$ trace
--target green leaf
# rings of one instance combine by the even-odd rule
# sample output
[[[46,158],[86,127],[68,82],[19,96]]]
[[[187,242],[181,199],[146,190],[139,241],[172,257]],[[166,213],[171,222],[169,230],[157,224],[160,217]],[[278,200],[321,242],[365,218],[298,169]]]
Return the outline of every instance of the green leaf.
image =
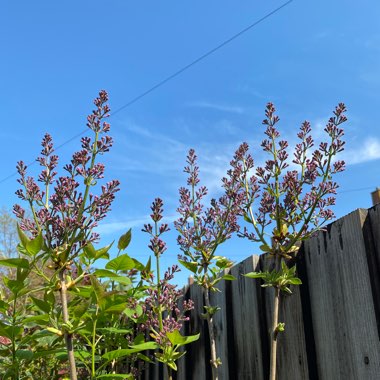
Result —
[[[147,342],[145,343],[131,346],[131,348],[125,349],[120,349],[112,351],[106,353],[101,357],[107,360],[112,360],[131,355],[131,354],[147,350],[153,350],[157,348],[158,348],[158,346],[156,342]]]
[[[301,279],[300,279],[296,277],[289,279],[290,284],[297,285],[301,285],[302,283]]]
[[[195,274],[197,270],[198,264],[195,262],[190,262],[182,260],[178,260],[185,268],[189,270],[193,273]]]
[[[24,289],[25,285],[23,281],[13,280],[9,279],[8,277],[4,276],[3,279],[3,281],[6,286],[11,292],[15,294],[19,293],[23,290],[27,290],[26,291],[29,289]]]
[[[49,318],[49,316],[45,314],[40,314],[42,315],[37,315],[29,317],[24,318],[23,321],[24,325],[26,325],[31,326],[29,325],[36,326],[34,325],[44,326],[48,325],[50,323]]]
[[[207,315],[211,317],[217,312],[221,310],[221,308],[217,306],[204,306],[204,310],[205,309],[207,313],[206,314],[206,318],[207,316]]]
[[[108,380],[116,379],[114,380],[120,379],[124,379],[128,380],[132,379],[133,380],[134,378],[135,377],[131,374],[107,374],[103,375],[99,375],[95,378],[98,379],[110,379]]]
[[[252,272],[242,275],[248,278],[256,278],[254,279],[261,278],[265,278],[267,275],[267,273],[263,272]]]
[[[30,296],[30,297],[35,305],[42,311],[46,313],[49,313],[51,309],[51,307],[49,303],[45,301],[39,299],[32,296]]]
[[[109,257],[108,250],[112,247],[113,243],[112,241],[112,243],[105,247],[96,250],[92,243],[87,244],[83,249],[85,254],[87,258],[92,259],[96,259],[103,258],[108,259]]]
[[[30,271],[31,270],[19,267],[17,269],[16,278],[17,280],[22,282],[27,278],[30,273]]]
[[[10,339],[14,339],[14,335],[18,335],[22,333],[23,332],[23,328],[10,326],[0,321],[0,336],[4,336]]]
[[[81,302],[73,308],[73,313],[76,318],[79,319],[84,315],[89,308],[89,302],[81,300],[83,301]]]
[[[173,361],[168,361],[165,363],[175,371],[177,371],[177,366],[175,362]]]
[[[132,231],[130,228],[128,231],[119,238],[118,245],[118,249],[121,250],[125,250],[129,245],[131,241],[132,235]]]
[[[121,271],[133,269],[135,267],[135,263],[133,259],[128,256],[130,255],[126,254],[123,254],[110,261],[106,264],[105,268],[108,269],[116,271]]]
[[[151,270],[151,257],[149,257],[149,258],[146,265],[145,264],[144,271],[145,271],[149,273]]]
[[[93,245],[92,243],[88,243],[83,249],[84,252],[87,258],[92,259],[94,259],[96,255],[96,250]]]
[[[21,242],[24,248],[26,248],[27,244],[30,240],[29,238],[20,227],[18,223],[17,224],[17,231]]]
[[[66,350],[62,349],[60,349],[50,350],[52,349],[44,351],[39,351],[34,353],[34,359],[41,358],[39,357],[44,357],[54,355],[62,355],[66,353]]]
[[[141,316],[143,312],[142,306],[138,304],[135,308],[125,308],[123,312],[130,318],[133,318],[134,315],[137,315],[137,317]]]
[[[95,259],[103,258],[108,259],[109,259],[109,255],[108,252],[112,246],[113,245],[113,241],[112,243],[104,247],[97,250],[96,252]]]
[[[102,269],[98,269],[93,272],[93,273],[96,277],[103,278],[109,278],[118,277],[118,274],[114,272],[108,270]]]
[[[90,275],[91,285],[92,285],[92,289],[96,297],[97,302],[101,309],[104,304],[105,291],[103,287],[98,280],[94,275]]]
[[[77,286],[69,289],[71,293],[74,293],[80,296],[80,297],[89,298],[90,298],[93,293],[92,287],[90,286]]]
[[[149,357],[145,355],[140,352],[141,353],[137,353],[137,358],[149,363],[153,364],[155,362],[149,358]]]
[[[244,220],[249,223],[252,223],[252,219],[245,213],[244,214]]]
[[[39,233],[34,239],[30,240],[27,242],[25,247],[29,254],[30,254],[33,256],[34,256],[39,253],[42,249],[44,243],[42,233],[42,231],[39,232]]]
[[[97,331],[104,332],[104,333],[117,334],[128,334],[132,332],[132,329],[121,329],[114,327],[108,327],[106,328],[98,328]]]
[[[113,277],[112,280],[119,283],[123,285],[130,285],[132,282],[130,278],[121,276],[116,276],[118,277]]]
[[[141,344],[145,342],[145,335],[142,333],[141,333],[137,335],[134,340],[133,343],[135,345]]]
[[[166,334],[172,345],[182,346],[190,343],[195,341],[199,339],[200,334],[193,335],[189,336],[182,336],[178,330],[174,330],[173,332],[167,332]]]
[[[27,259],[21,258],[12,258],[8,259],[1,259],[0,262],[0,266],[13,267],[18,268],[29,269],[29,262]]]
[[[122,303],[118,304],[112,305],[104,310],[106,311],[104,312],[109,313],[119,313],[123,312],[126,308],[127,303]]]
[[[21,360],[31,360],[33,357],[33,352],[29,350],[16,350],[16,357]]]
[[[3,313],[7,312],[9,307],[10,307],[10,304],[9,304],[2,300],[0,300],[0,312]]]
[[[271,247],[266,244],[262,244],[264,245],[260,245],[259,249],[264,252],[271,252],[272,248],[271,250]]]
[[[281,290],[289,294],[292,294],[292,291],[287,286],[283,286],[282,285]]]
[[[229,274],[225,274],[227,275],[223,275],[222,278],[224,280],[229,280],[227,281],[236,280],[236,279],[233,275]]]
[[[225,257],[218,256],[214,256],[214,259],[216,259],[216,266],[217,266],[221,269],[227,268],[232,266],[233,264],[233,262],[229,260]]]
[[[276,328],[276,331],[279,332],[284,332],[285,330],[285,323],[282,322],[278,323],[278,324]]]

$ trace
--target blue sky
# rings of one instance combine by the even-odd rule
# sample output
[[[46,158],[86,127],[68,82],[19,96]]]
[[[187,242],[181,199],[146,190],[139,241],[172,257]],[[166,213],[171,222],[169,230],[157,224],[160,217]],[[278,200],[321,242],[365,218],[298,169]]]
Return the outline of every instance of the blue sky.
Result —
[[[259,143],[263,137],[261,122],[265,105],[269,100],[275,104],[281,119],[280,130],[292,142],[301,122],[307,118],[321,138],[324,124],[337,103],[343,101],[347,104],[349,121],[345,126],[347,145],[343,154],[348,170],[335,179],[342,185],[335,212],[340,217],[357,208],[371,206],[370,192],[380,185],[380,138],[378,115],[380,94],[380,3],[376,1],[321,0],[317,2],[295,0],[284,8],[229,44],[110,119],[115,145],[104,159],[107,169],[107,179],[118,178],[123,183],[112,211],[100,228],[105,242],[109,242],[133,226],[134,237],[129,253],[143,260],[149,253],[146,247],[148,239],[140,230],[148,215],[151,202],[158,196],[164,199],[167,219],[173,221],[178,201],[178,187],[186,183],[182,170],[188,148],[194,148],[199,156],[201,179],[214,197],[220,195],[220,181],[235,150],[242,141],[248,141],[258,163],[263,160]],[[44,2],[15,1],[3,3],[0,18],[0,39],[2,55],[0,62],[1,142],[1,180],[14,173],[17,160],[32,161],[40,151],[40,140],[45,132],[50,132],[58,145],[85,129],[85,118],[92,108],[92,100],[101,88],[109,91],[111,108],[116,110],[138,95],[281,5],[282,1],[143,1],[90,1]],[[234,238],[221,252],[237,262],[255,252],[256,247]],[[10,207],[15,201],[16,176],[0,183],[1,205]],[[175,261],[177,250],[173,231],[168,237],[169,248],[163,264],[168,265]],[[58,150],[64,162],[79,146],[79,138]]]

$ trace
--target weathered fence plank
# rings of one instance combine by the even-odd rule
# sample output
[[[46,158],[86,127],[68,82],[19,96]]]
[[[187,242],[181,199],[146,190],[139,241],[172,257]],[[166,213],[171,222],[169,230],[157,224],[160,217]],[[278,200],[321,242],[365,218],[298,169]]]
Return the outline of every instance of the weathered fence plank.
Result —
[[[380,341],[380,204],[368,210],[368,215],[364,225],[363,232],[367,255],[367,259],[369,271],[372,294],[375,309],[375,313],[377,324],[378,336]]]
[[[290,296],[283,296],[280,306],[280,321],[285,322],[285,332],[279,334],[278,341],[278,352],[277,356],[278,370],[278,379],[304,380],[309,378],[308,366],[305,339],[303,327],[303,317],[300,296],[300,292],[298,287],[292,287],[293,294]]]
[[[299,287],[291,287],[292,295],[281,294],[279,316],[279,322],[285,322],[285,332],[278,334],[278,350],[277,354],[278,374],[278,379],[304,380],[309,378],[308,369],[306,346],[303,325],[303,315]],[[274,288],[263,288],[264,295],[261,307],[262,312],[265,312],[266,320],[266,339],[270,348],[270,330],[272,325],[272,321],[274,294]],[[273,270],[273,260],[267,254],[260,256],[260,270]],[[266,354],[269,356],[269,347]],[[260,284],[263,282],[256,280]],[[267,375],[264,379],[268,378]]]
[[[226,289],[227,285],[225,281],[221,281],[217,286],[220,292],[212,292],[210,298],[210,302],[212,306],[218,306],[222,309],[215,313],[213,320],[214,322],[214,328],[216,345],[217,349],[217,356],[222,360],[222,366],[218,368],[218,380],[229,380],[229,367],[228,352],[229,348],[228,339],[228,335],[227,314],[229,311],[229,306],[227,306],[226,297]],[[205,326],[207,325],[205,322]]]
[[[318,378],[322,380],[339,379],[375,379],[379,377],[380,349],[378,337],[375,333],[377,329],[372,296],[364,241],[362,233],[362,228],[367,210],[358,210],[328,226],[327,232],[321,232],[314,238],[305,243],[305,250],[309,289],[314,331],[318,374]]]
[[[279,335],[278,358],[278,380],[374,380],[380,378],[380,205],[368,210],[358,210],[333,223],[303,244],[296,259],[298,274],[304,284],[295,288],[292,296],[283,298],[280,308],[280,321],[285,321],[285,332]],[[273,290],[260,287],[260,281],[243,277],[242,274],[266,268],[271,261],[261,256],[252,256],[232,268],[230,273],[237,277],[235,281],[220,284],[221,293],[212,294],[211,300],[213,305],[218,305],[223,309],[215,315],[215,328],[218,344],[218,354],[224,363],[219,373],[219,380],[267,380],[269,375],[269,329],[271,325]],[[201,333],[200,340],[186,347],[187,354],[180,362],[176,380],[211,380],[209,364],[210,357],[207,324],[199,315],[204,312],[202,289],[192,284],[186,292],[186,298],[191,298],[196,303],[190,321],[182,331],[187,335]],[[162,371],[151,367],[147,377],[151,380],[162,380]]]
[[[229,301],[227,307],[232,316],[232,326],[227,327],[232,330],[233,341],[230,344],[229,348],[233,353],[233,372],[236,379],[259,380],[264,380],[264,368],[262,346],[263,346],[262,325],[263,318],[260,301],[261,288],[257,286],[257,281],[244,277],[241,275],[257,270],[259,260],[259,256],[251,256],[231,269],[231,274],[235,276],[236,280],[231,283],[231,296]]]
[[[209,358],[209,344],[208,342],[209,338],[207,332],[206,321],[200,317],[205,312],[203,306],[204,303],[203,298],[202,288],[195,284],[189,287],[189,298],[194,301],[195,307],[191,314],[189,325],[189,332],[191,335],[200,333],[200,339],[186,347],[187,354],[185,358],[186,362],[186,380],[192,380],[207,379]]]

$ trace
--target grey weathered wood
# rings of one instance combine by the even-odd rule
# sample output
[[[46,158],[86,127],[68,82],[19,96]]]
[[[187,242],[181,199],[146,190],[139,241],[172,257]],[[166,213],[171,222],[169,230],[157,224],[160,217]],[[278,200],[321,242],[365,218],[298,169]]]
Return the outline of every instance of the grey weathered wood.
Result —
[[[244,274],[257,270],[259,256],[252,256],[231,268],[231,274],[238,278],[231,283],[231,299],[227,303],[227,307],[232,316],[233,324],[230,328],[232,329],[234,338],[229,347],[233,352],[231,356],[234,358],[234,371],[236,379],[257,380],[264,380],[263,358],[261,330],[262,330],[260,315],[263,311],[259,302],[260,297],[258,293],[262,290],[259,288],[256,280],[243,277]]]
[[[208,353],[206,351],[206,345],[208,348],[208,336],[206,333],[205,324],[205,320],[200,317],[200,315],[205,312],[203,307],[204,303],[202,289],[199,285],[194,284],[190,287],[189,296],[194,302],[194,309],[191,314],[189,325],[189,332],[191,335],[200,333],[200,338],[196,342],[192,343],[191,347],[186,347],[187,351],[186,362],[187,360],[186,369],[186,380],[195,380],[206,379],[206,365]]]
[[[285,332],[279,335],[278,358],[278,380],[308,380],[371,380],[380,379],[380,205],[368,210],[358,210],[327,226],[327,230],[308,240],[302,246],[297,260],[298,270],[304,283],[300,288],[296,287],[292,296],[283,298],[280,309],[280,321],[285,321]],[[272,314],[273,289],[261,289],[259,281],[242,277],[243,273],[264,269],[270,262],[263,257],[251,256],[231,269],[231,273],[238,279],[234,281],[220,284],[221,293],[213,294],[211,301],[223,309],[214,316],[220,356],[224,365],[219,373],[219,379],[267,380],[269,372],[269,331]],[[210,380],[207,322],[199,317],[203,311],[203,295],[200,286],[192,285],[185,295],[195,301],[195,309],[191,315],[191,319],[183,331],[187,335],[201,332],[200,340],[186,347],[187,354],[179,363],[178,380]],[[145,379],[161,380],[156,366],[150,366]]]
[[[280,299],[279,322],[285,322],[285,331],[278,334],[277,365],[278,379],[304,380],[309,378],[308,366],[305,339],[303,325],[303,318],[299,287],[295,286],[291,288],[293,295],[281,294]],[[264,301],[263,310],[265,310],[267,331],[266,337],[268,341],[268,345],[270,348],[270,336],[269,331],[272,325],[272,320],[274,296],[274,288],[264,288]],[[260,266],[262,270],[267,269],[272,270],[273,264],[273,260],[265,255],[260,256],[261,265]]]
[[[178,370],[176,376],[176,380],[186,380],[186,356],[184,356],[178,360],[177,364]],[[188,300],[189,298],[190,288],[189,290],[189,285],[186,285],[183,290],[183,300]],[[189,331],[189,327],[187,323],[184,323],[182,328],[181,330],[181,334],[185,336],[190,335]],[[186,351],[190,348],[188,347],[181,347],[180,351],[182,352]],[[179,310],[183,311],[183,306],[182,299],[179,305]]]
[[[317,359],[318,378],[322,380],[339,379],[377,379],[380,372],[380,346],[376,333],[376,323],[373,302],[370,292],[370,283],[364,242],[362,232],[362,228],[367,210],[358,210],[330,225],[326,232],[320,232],[318,236],[306,242],[305,249],[311,307],[313,318],[313,326]]]
[[[303,318],[299,286],[295,287],[292,287],[293,294],[290,296],[282,296],[280,307],[280,321],[285,323],[285,332],[279,334],[278,359],[278,379],[288,379],[290,374],[292,380],[300,380],[309,379],[308,363],[307,358],[305,338],[303,326]]]
[[[376,318],[377,322],[378,336],[380,341],[380,204],[377,205],[368,210],[368,214],[367,219],[364,225],[363,232],[366,245],[367,256],[367,260],[369,268],[372,296],[374,304]]]
[[[212,306],[217,306],[221,308],[214,316],[214,329],[216,345],[217,355],[222,361],[222,365],[218,369],[218,380],[228,380],[229,378],[228,341],[227,310],[228,306],[226,303],[226,282],[223,280],[216,285],[220,292],[211,292],[210,302]]]

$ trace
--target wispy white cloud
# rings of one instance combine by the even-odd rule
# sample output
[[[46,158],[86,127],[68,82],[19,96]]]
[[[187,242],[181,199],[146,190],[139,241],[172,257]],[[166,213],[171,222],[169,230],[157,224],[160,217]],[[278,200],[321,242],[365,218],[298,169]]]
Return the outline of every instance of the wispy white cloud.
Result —
[[[171,172],[179,168],[172,164],[176,162],[184,161],[187,145],[179,140],[170,137],[162,133],[156,128],[153,127],[147,128],[132,122],[127,122],[123,124],[123,133],[117,134],[115,139],[117,142],[115,145],[113,166],[119,170],[128,171],[138,171],[144,173],[164,173]],[[130,132],[125,135],[125,131]]]
[[[256,98],[263,100],[266,102],[275,100],[275,97],[271,95],[265,94],[259,91],[251,85],[245,83],[237,86],[237,91],[249,94]]]
[[[203,101],[195,101],[197,102],[192,102],[186,103],[186,106],[190,107],[205,108],[211,109],[223,112],[231,113],[242,114],[245,112],[245,108],[240,106],[221,104],[214,103]]]
[[[141,227],[148,223],[152,223],[151,219],[149,215],[143,217],[126,220],[115,221],[113,222],[103,223],[96,228],[96,232],[102,235],[110,235],[118,233],[122,233],[131,228],[137,227]],[[161,222],[169,224],[175,221],[179,217],[174,215],[172,216],[168,216],[162,218]]]
[[[352,164],[356,164],[363,163],[369,161],[380,159],[380,139],[373,137],[368,137],[362,142],[357,141],[356,146],[351,148],[344,151],[343,155],[345,160],[348,165]]]

